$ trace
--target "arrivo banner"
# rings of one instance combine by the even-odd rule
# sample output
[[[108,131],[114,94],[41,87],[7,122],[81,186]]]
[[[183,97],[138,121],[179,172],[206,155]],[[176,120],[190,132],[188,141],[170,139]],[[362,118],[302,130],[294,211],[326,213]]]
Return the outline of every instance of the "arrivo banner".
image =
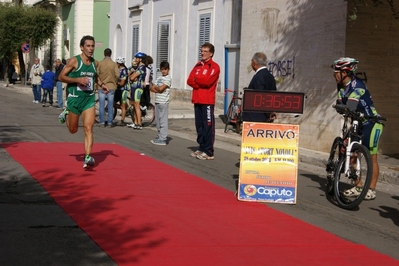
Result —
[[[242,143],[240,162],[238,200],[243,201],[269,202],[291,204],[296,204],[297,186],[298,158],[299,142],[299,125],[264,123],[243,122]]]

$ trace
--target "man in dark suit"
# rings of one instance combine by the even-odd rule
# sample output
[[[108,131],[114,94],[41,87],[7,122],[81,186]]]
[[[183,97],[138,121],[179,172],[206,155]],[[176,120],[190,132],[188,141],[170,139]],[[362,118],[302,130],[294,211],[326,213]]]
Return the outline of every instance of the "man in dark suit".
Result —
[[[247,89],[250,90],[255,90],[259,91],[266,90],[271,90],[276,91],[276,83],[273,75],[269,71],[266,67],[267,63],[267,58],[265,54],[261,52],[258,52],[253,55],[251,62],[252,69],[256,72],[252,79]],[[243,121],[254,122],[271,122],[275,119],[275,114],[271,113],[243,112]],[[244,91],[244,97],[245,95],[245,89]]]

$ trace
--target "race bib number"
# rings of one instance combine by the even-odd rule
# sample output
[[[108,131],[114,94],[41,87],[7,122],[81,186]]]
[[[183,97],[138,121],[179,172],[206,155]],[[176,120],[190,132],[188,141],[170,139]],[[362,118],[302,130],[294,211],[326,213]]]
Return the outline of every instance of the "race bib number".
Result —
[[[89,81],[89,82],[86,86],[82,84],[78,84],[78,90],[85,91],[93,91],[93,87],[94,83],[93,84],[93,79],[92,77],[88,77]]]

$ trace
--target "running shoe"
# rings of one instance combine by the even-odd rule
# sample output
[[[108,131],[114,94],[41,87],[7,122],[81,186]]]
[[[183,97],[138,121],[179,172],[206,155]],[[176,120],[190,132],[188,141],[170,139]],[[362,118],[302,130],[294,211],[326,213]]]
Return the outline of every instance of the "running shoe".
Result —
[[[374,200],[376,197],[376,193],[375,189],[369,189],[364,199],[365,200]]]
[[[126,126],[130,128],[134,128],[136,126],[133,122],[132,124],[127,124]]]
[[[190,155],[192,157],[196,157],[201,154],[202,154],[202,151],[198,150],[194,151],[196,152],[191,152]]]
[[[156,139],[151,140],[151,143],[155,145],[167,145],[167,144],[165,140],[161,140],[156,138]]]
[[[143,129],[142,125],[136,125],[132,128],[138,130],[142,130]]]
[[[68,113],[69,113],[67,109],[62,110],[64,111],[59,115],[59,121],[61,124],[65,123],[66,119],[66,115],[68,115]]]
[[[94,166],[95,161],[94,158],[93,159],[90,155],[86,155],[83,166],[83,168],[87,169],[93,166]]]
[[[345,190],[343,194],[348,197],[354,197],[358,196],[362,192],[362,188],[360,187],[354,186],[356,187],[350,188],[352,189]]]
[[[204,152],[203,152],[199,155],[197,155],[197,159],[204,160],[214,160],[214,156],[210,156],[208,155]]]

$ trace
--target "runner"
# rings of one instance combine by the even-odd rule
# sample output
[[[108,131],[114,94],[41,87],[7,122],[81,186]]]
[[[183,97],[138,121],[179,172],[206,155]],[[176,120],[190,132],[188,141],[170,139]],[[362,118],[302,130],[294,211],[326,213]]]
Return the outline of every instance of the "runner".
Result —
[[[60,123],[66,123],[70,133],[74,134],[78,131],[79,121],[79,117],[82,117],[85,135],[84,140],[84,145],[85,155],[83,168],[88,168],[94,165],[95,161],[91,154],[93,143],[93,127],[95,119],[95,99],[94,84],[96,84],[103,89],[105,93],[108,93],[109,89],[99,78],[97,74],[98,62],[92,57],[95,49],[95,41],[93,36],[84,36],[80,42],[81,54],[74,57],[69,60],[59,76],[59,80],[62,82],[67,83],[68,96],[66,104],[66,108],[59,116]]]

